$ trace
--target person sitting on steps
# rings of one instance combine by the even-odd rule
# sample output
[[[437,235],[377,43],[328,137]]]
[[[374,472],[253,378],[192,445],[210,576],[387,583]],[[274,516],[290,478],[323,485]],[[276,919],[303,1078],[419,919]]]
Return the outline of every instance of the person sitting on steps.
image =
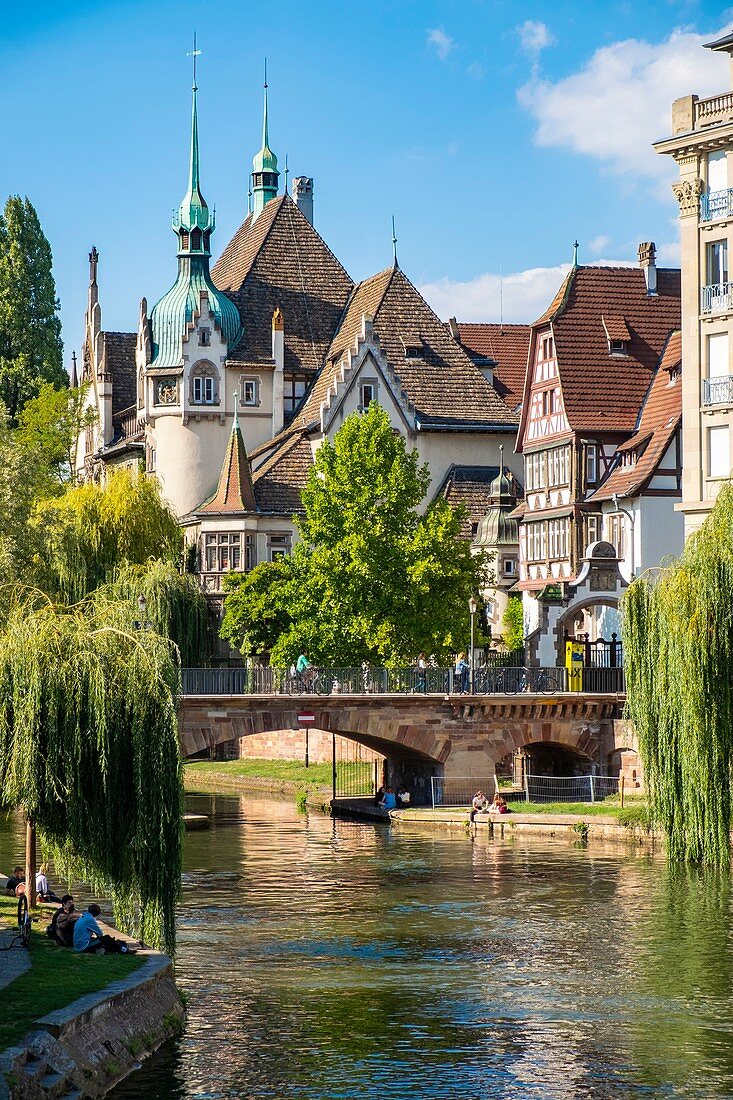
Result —
[[[73,934],[74,926],[80,915],[75,910],[73,895],[65,894],[61,900],[61,907],[54,913],[51,923],[46,930],[49,937],[63,947],[73,948]]]
[[[100,907],[93,903],[88,907],[87,911],[80,916],[74,925],[73,936],[74,952],[99,954],[112,953],[136,953],[126,945],[103,932],[96,919],[101,913]]]
[[[473,797],[471,806],[470,817],[470,822],[473,824],[477,813],[487,813],[489,810],[489,803],[483,792],[479,789]]]

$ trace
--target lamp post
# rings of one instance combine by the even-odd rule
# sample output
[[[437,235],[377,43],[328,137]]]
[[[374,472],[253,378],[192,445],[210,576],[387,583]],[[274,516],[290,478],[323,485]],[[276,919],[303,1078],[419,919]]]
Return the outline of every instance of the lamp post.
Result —
[[[474,695],[474,669],[475,647],[475,619],[478,607],[477,599],[472,595],[469,600],[468,604],[470,615],[470,653],[469,657],[470,665],[470,693]]]
[[[140,594],[137,601],[140,619],[134,622],[134,628],[137,630],[151,630],[153,625],[151,621],[147,617],[147,601],[144,595]]]

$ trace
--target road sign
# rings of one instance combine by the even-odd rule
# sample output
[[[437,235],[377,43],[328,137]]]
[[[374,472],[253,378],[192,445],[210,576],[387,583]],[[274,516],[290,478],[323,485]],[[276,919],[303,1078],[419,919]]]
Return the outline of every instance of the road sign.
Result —
[[[298,715],[298,722],[302,725],[311,723],[311,724],[315,722],[315,715],[311,713],[304,713]]]

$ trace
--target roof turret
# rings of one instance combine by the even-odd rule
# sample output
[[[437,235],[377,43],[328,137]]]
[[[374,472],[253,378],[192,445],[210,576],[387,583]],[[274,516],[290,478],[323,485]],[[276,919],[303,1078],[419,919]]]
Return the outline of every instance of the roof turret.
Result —
[[[510,515],[517,503],[516,492],[504,470],[502,445],[500,449],[500,468],[497,476],[490,485],[489,494],[490,507],[479,522],[477,532],[473,540],[473,547],[484,549],[500,546],[515,545],[519,543],[518,520]]]
[[[263,116],[262,146],[253,159],[252,183],[253,205],[252,215],[254,220],[258,217],[267,202],[277,196],[279,183],[278,161],[276,156],[269,145],[268,90],[266,60],[265,63],[264,95]]]

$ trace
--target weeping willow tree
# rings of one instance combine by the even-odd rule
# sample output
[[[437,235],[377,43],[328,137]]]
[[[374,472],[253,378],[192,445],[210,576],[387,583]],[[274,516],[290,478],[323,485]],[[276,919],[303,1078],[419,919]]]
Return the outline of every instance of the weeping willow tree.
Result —
[[[0,803],[23,809],[63,874],[86,878],[111,897],[120,927],[136,932],[147,942],[172,950],[175,942],[175,905],[180,887],[182,785],[175,702],[179,676],[174,646],[151,630],[135,631],[131,603],[92,599],[74,607],[55,607],[41,593],[15,598],[5,631],[0,635]]]
[[[96,602],[127,600],[136,610],[139,597],[144,597],[146,604],[145,617],[157,633],[170,639],[177,647],[182,667],[198,667],[207,663],[211,655],[212,637],[207,603],[194,575],[179,573],[173,563],[164,561],[151,561],[144,565],[127,564],[120,567],[110,583],[101,587],[93,596]]]
[[[177,560],[181,551],[181,533],[175,518],[161,498],[157,481],[123,469],[111,472],[105,485],[83,484],[68,490],[63,496],[40,502],[32,522],[42,533],[43,549],[38,560],[37,579],[40,587],[68,603],[76,603],[101,585],[111,581],[122,563],[143,564],[150,559]]]
[[[652,576],[646,575],[632,582],[624,601],[624,654],[629,715],[637,731],[652,811],[666,833],[670,860],[724,867],[729,863],[731,814],[731,761],[733,745],[733,487],[726,485],[702,528],[688,540],[681,559]]]

